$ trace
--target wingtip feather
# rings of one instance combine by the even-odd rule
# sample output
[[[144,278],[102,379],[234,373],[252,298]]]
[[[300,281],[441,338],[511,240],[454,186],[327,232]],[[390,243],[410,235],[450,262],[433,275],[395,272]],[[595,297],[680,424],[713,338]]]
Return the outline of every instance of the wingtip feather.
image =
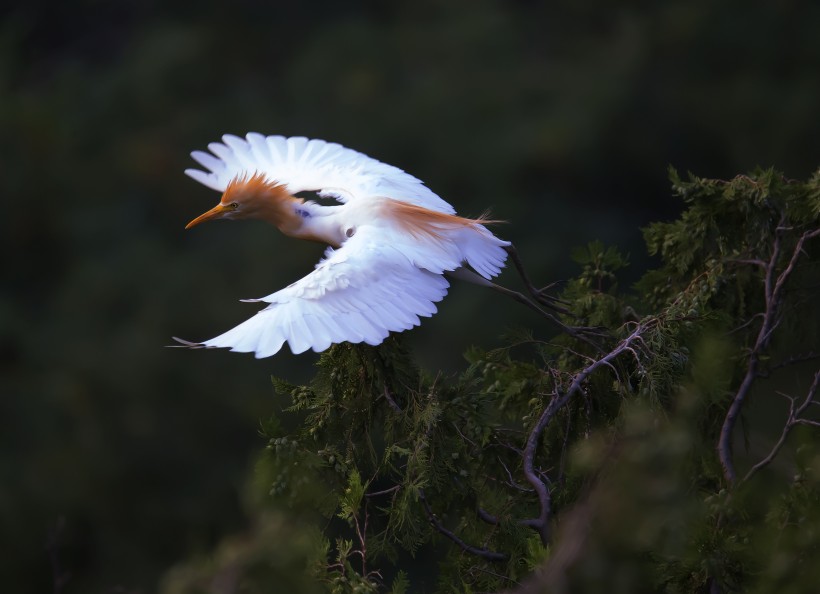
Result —
[[[205,186],[218,191],[224,191],[226,184],[221,183],[219,179],[215,174],[202,171],[197,169],[190,168],[183,171],[186,175]]]

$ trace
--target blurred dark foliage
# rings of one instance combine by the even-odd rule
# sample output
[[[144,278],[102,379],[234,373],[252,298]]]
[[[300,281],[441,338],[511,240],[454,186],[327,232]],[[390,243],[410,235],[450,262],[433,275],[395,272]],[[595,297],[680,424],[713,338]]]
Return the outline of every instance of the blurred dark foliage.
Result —
[[[218,198],[182,175],[190,152],[228,132],[256,131],[332,139],[412,172],[467,215],[492,207],[494,216],[511,221],[499,233],[517,244],[534,278],[547,282],[568,276],[570,248],[596,238],[622,247],[640,272],[646,267],[638,229],[653,219],[673,217],[682,205],[667,198],[666,165],[716,178],[771,164],[793,177],[806,178],[819,164],[820,5],[789,0],[755,7],[745,2],[658,2],[642,8],[639,3],[498,1],[360,3],[91,1],[29,2],[6,8],[0,18],[0,178],[2,182],[0,313],[0,585],[12,592],[44,591],[65,576],[64,592],[151,591],[164,570],[243,524],[238,492],[258,442],[255,427],[271,406],[270,374],[303,382],[315,357],[285,354],[260,362],[248,356],[163,349],[172,334],[200,340],[227,328],[254,311],[235,299],[264,295],[310,270],[322,249],[288,242],[260,224],[212,225],[184,233],[183,225]],[[463,366],[460,354],[471,344],[491,345],[507,326],[533,323],[531,315],[473,287],[455,287],[437,315],[407,337],[423,365],[453,370]]]

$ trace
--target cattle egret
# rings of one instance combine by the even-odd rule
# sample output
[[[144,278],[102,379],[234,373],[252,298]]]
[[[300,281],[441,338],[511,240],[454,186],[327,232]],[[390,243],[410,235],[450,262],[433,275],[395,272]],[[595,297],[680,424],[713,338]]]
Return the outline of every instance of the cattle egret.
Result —
[[[268,303],[266,307],[246,321],[223,334],[199,343],[175,339],[191,348],[224,347],[237,352],[253,352],[258,359],[276,354],[286,341],[295,355],[310,349],[319,352],[338,342],[379,344],[392,332],[402,332],[420,324],[419,316],[431,317],[450,286],[444,273],[486,285],[504,266],[509,243],[494,236],[483,224],[491,222],[482,217],[473,219],[457,216],[452,206],[407,172],[335,143],[301,137],[265,136],[251,132],[243,139],[229,134],[222,141],[209,144],[210,153],[195,150],[191,156],[208,171],[189,169],[184,172],[199,183],[223,193],[218,205],[188,223],[187,229],[209,220],[254,218],[268,221],[287,236],[320,242],[329,246],[324,257],[309,275],[270,296],[245,301]],[[341,204],[328,206],[294,196],[303,191],[316,191],[320,197],[331,197]]]

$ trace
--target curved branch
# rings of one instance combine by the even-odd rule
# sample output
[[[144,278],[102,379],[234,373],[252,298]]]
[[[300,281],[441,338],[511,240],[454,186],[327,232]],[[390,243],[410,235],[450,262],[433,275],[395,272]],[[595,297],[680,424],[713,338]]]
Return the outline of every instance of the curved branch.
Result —
[[[482,508],[478,506],[476,510],[478,518],[486,523],[496,526],[500,524],[499,518],[491,514]],[[537,531],[540,530],[541,523],[539,519],[529,518],[531,519],[524,519],[516,521],[520,525],[530,527]]]
[[[803,246],[806,241],[820,235],[820,229],[804,232],[797,242],[785,268],[777,275],[777,265],[781,255],[783,223],[782,220],[775,236],[771,257],[765,267],[764,287],[765,310],[763,314],[763,321],[750,354],[746,372],[725,416],[717,446],[718,456],[722,467],[725,480],[732,485],[736,479],[731,441],[734,428],[740,413],[756,378],[760,375],[758,369],[761,356],[770,343],[773,334],[779,323],[779,313],[782,303],[782,297],[784,286],[791,275],[798,259],[803,253]]]
[[[375,492],[365,493],[364,496],[369,498],[371,497],[375,497],[388,494],[393,493],[397,491],[402,488],[402,485],[398,484],[392,487],[382,490]]]
[[[528,481],[533,487],[538,497],[540,509],[539,517],[535,520],[543,544],[547,546],[550,540],[549,527],[549,520],[551,512],[551,496],[548,487],[535,470],[534,460],[537,448],[541,435],[553,417],[571,398],[575,393],[580,391],[583,384],[592,373],[602,366],[611,366],[611,361],[623,353],[628,352],[637,356],[633,343],[642,341],[641,335],[648,325],[656,323],[654,319],[643,323],[639,323],[631,334],[620,342],[617,346],[604,356],[594,361],[575,376],[565,393],[555,392],[531,431],[528,437],[523,456],[523,471]]]
[[[423,490],[419,489],[419,497],[431,524],[438,532],[449,539],[466,552],[477,556],[492,562],[501,562],[509,560],[509,556],[505,554],[496,552],[485,548],[476,547],[465,542],[454,533],[445,527],[441,523],[432,511],[427,501]]]
[[[813,381],[802,403],[796,409],[794,399],[787,396],[789,403],[789,411],[787,420],[781,433],[780,437],[767,456],[762,459],[751,468],[743,478],[741,482],[747,481],[758,471],[771,463],[787,440],[788,436],[795,425],[802,424],[807,424],[820,426],[820,423],[809,419],[801,418],[802,413],[812,404],[818,404],[815,399],[820,383],[820,369],[815,373]]]

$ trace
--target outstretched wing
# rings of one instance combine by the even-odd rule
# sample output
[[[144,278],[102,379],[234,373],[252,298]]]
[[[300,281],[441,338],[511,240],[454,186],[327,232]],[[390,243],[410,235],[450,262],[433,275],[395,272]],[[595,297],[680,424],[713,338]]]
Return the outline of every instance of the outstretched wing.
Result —
[[[268,302],[268,306],[251,318],[220,336],[198,343],[180,342],[191,347],[229,348],[233,351],[254,353],[257,358],[268,357],[278,352],[286,341],[295,355],[310,349],[319,352],[333,344],[342,342],[379,344],[393,331],[404,331],[420,324],[419,316],[429,317],[437,311],[435,304],[446,295],[449,283],[443,276],[417,267],[375,227],[363,227],[339,249],[330,252],[309,275],[281,290],[266,297],[249,301]]]
[[[320,195],[332,197],[342,202],[368,197],[387,197],[418,205],[433,210],[451,214],[455,212],[452,206],[434,193],[415,177],[397,168],[335,143],[301,137],[266,136],[256,133],[248,133],[245,139],[232,135],[223,135],[223,143],[213,142],[208,147],[212,154],[195,150],[191,156],[207,170],[189,169],[184,172],[197,181],[215,190],[224,191],[230,181],[238,175],[263,173],[271,180],[285,185],[292,194],[302,191],[317,191]]]

